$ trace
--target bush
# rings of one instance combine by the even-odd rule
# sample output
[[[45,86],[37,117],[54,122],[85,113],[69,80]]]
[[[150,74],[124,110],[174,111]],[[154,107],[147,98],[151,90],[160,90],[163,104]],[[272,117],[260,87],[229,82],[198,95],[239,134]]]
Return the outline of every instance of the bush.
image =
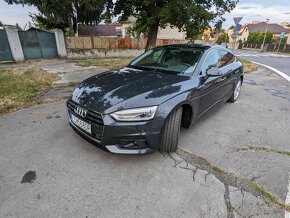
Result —
[[[249,35],[247,42],[249,43],[262,44],[264,39],[265,33],[266,32],[251,32]],[[267,44],[272,42],[273,37],[273,33],[269,32],[267,32],[265,42]]]
[[[221,33],[217,41],[217,45],[218,43],[219,45],[223,43],[228,43],[229,42],[229,38],[228,34],[224,33]]]

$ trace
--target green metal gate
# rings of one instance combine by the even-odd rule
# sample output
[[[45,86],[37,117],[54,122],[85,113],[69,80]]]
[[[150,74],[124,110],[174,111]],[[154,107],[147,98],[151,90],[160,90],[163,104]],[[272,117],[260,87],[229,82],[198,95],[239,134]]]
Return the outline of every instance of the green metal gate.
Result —
[[[25,59],[49,58],[57,57],[58,55],[56,45],[55,37],[54,33],[45,32],[39,31],[19,31],[19,36],[23,51]]]
[[[13,58],[11,52],[9,43],[7,37],[6,32],[4,30],[0,30],[0,61],[9,61],[13,60]]]
[[[42,58],[39,42],[36,31],[18,31],[21,44],[25,59],[31,59]]]
[[[58,55],[56,43],[55,39],[55,35],[54,33],[44,32],[37,31],[37,33],[39,41],[41,51],[43,59],[44,58],[50,58],[57,57]]]

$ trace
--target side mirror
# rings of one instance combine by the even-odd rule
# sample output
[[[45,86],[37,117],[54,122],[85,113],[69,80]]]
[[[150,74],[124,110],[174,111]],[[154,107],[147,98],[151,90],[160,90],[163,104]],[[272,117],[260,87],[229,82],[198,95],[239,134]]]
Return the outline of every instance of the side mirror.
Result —
[[[207,72],[207,75],[210,76],[218,76],[222,75],[222,71],[219,69],[215,67],[210,68]]]

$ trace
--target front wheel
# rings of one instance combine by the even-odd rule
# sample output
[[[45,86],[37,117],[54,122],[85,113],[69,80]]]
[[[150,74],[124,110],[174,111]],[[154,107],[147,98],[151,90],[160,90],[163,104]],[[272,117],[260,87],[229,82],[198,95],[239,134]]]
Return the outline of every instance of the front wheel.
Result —
[[[161,144],[159,148],[160,151],[169,152],[173,152],[177,150],[179,134],[180,134],[181,121],[182,115],[182,107],[181,107],[177,109],[172,113],[171,113],[167,121],[166,122],[165,127],[163,131],[161,142]]]
[[[232,95],[228,101],[232,103],[236,101],[238,98],[240,94],[242,85],[242,81],[240,77],[238,81],[239,82],[237,82],[234,90],[232,94]]]

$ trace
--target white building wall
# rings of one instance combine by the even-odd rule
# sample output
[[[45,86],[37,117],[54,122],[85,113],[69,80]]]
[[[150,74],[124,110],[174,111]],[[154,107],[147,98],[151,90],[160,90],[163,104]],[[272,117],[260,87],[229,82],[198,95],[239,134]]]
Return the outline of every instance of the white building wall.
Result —
[[[172,27],[168,26],[164,29],[159,29],[157,37],[159,39],[173,39],[184,40],[186,36],[186,33],[184,32],[179,32],[178,28],[174,27],[175,28],[170,28]]]

